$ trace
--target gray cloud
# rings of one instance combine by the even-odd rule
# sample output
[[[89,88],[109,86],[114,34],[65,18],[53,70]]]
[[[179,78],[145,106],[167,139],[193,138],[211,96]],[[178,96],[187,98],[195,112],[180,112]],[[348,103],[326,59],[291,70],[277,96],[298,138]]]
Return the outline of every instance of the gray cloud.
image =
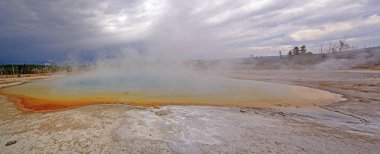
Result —
[[[32,1],[24,0],[2,0],[0,4],[0,49],[1,55],[0,62],[6,62],[18,59],[19,61],[30,59],[48,60],[54,58],[61,59],[66,55],[83,53],[90,54],[96,54],[113,50],[121,50],[128,48],[166,57],[195,58],[215,58],[246,57],[251,54],[258,55],[272,55],[277,54],[279,50],[286,50],[295,45],[307,44],[312,50],[325,43],[344,38],[357,45],[366,46],[370,41],[372,45],[379,45],[380,3],[375,0],[365,0],[361,1],[349,0],[341,0],[337,1],[323,0],[298,1],[294,0],[257,0],[253,1],[237,0],[224,0],[206,1],[196,0],[186,1],[164,0],[148,0],[144,1],[130,0],[86,0],[80,1],[36,0]]]

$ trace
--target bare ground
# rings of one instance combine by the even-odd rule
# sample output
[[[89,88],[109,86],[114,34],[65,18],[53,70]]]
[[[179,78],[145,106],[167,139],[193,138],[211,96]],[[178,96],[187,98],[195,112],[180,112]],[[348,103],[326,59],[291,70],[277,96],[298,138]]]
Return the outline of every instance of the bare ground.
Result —
[[[95,105],[60,111],[44,113],[31,112],[27,113],[17,110],[14,104],[10,102],[4,97],[0,95],[0,153],[378,153],[380,149],[380,85],[380,71],[237,71],[226,75],[235,78],[266,81],[300,85],[326,90],[341,94],[346,97],[347,101],[314,108],[296,108],[282,107],[266,109],[223,107],[169,106],[158,108],[147,108],[116,104],[112,105]],[[10,86],[27,82],[36,78],[19,78],[15,79],[0,79],[0,87]]]

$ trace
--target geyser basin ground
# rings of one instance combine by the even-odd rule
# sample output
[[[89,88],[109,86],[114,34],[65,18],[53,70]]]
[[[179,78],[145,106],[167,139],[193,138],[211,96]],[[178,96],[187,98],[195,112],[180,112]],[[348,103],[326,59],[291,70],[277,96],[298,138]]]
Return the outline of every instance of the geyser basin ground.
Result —
[[[172,105],[196,105],[219,106],[260,107],[268,107],[281,105],[288,106],[308,106],[326,104],[343,100],[340,95],[320,90],[304,87],[279,84],[226,78],[210,76],[201,76],[192,74],[180,73],[175,75],[151,73],[140,73],[130,74],[118,74],[100,75],[96,73],[89,73],[52,78],[7,88],[1,90],[0,93],[6,95],[16,101],[21,109],[37,111],[54,110],[94,104],[109,103],[123,103],[133,105],[149,106]]]

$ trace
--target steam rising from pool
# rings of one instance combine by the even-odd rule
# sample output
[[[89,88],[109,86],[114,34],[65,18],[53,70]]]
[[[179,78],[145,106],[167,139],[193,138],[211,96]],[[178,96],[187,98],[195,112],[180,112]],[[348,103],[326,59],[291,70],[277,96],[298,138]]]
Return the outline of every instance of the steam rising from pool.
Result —
[[[324,104],[333,102],[341,99],[340,95],[337,95],[324,91],[303,87],[244,80],[232,79],[194,70],[182,63],[177,61],[164,61],[144,59],[137,60],[135,59],[124,61],[120,59],[101,60],[91,67],[88,71],[52,78],[5,89],[0,92],[11,97],[20,99],[19,104],[24,108],[32,110],[50,110],[101,103],[122,103],[134,105],[152,106],[163,105],[199,105],[222,106],[265,107],[277,105],[304,106],[310,106],[316,104]]]

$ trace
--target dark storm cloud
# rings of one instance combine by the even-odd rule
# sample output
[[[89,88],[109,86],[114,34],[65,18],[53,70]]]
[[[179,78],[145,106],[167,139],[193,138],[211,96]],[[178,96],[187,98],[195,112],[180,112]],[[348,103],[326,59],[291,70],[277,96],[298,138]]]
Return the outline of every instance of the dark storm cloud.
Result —
[[[336,1],[322,0],[299,1],[295,0],[225,0],[205,1],[197,0],[185,1],[163,0],[148,0],[144,1],[132,0],[84,0],[80,1],[62,0],[2,0],[0,4],[0,63],[17,62],[38,62],[52,60],[60,61],[71,55],[78,55],[90,59],[103,52],[112,52],[132,48],[141,52],[151,52],[155,55],[162,55],[186,58],[214,58],[245,57],[251,54],[262,55],[278,54],[278,50],[286,50],[295,45],[306,44],[312,49],[317,47],[321,44],[344,38],[354,44],[365,46],[368,42],[379,45],[380,3],[376,0],[365,0],[361,1],[349,0],[340,0]]]

